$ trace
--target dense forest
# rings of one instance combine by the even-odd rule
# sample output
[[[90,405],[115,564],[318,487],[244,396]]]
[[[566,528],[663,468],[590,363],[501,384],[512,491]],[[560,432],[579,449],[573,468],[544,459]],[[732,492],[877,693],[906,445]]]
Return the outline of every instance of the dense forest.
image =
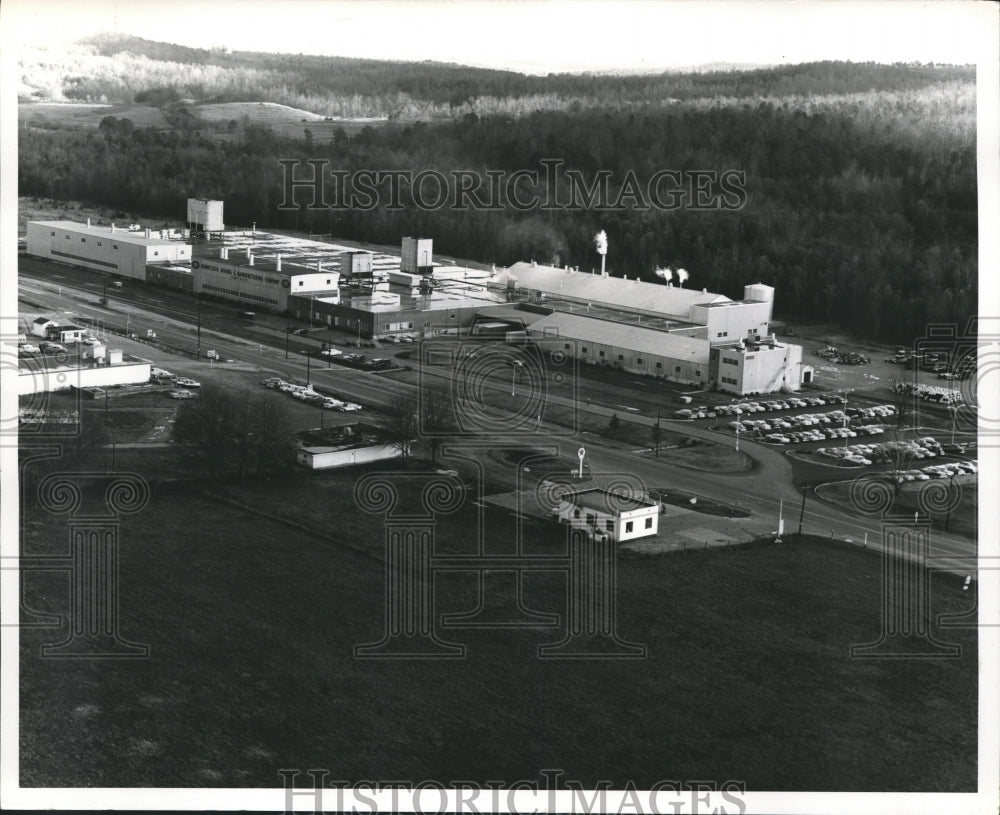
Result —
[[[691,274],[689,285],[739,296],[745,283],[761,281],[777,287],[777,315],[794,321],[827,321],[871,339],[904,342],[922,334],[927,322],[965,322],[977,309],[977,199],[973,85],[960,81],[965,69],[827,64],[721,76],[697,75],[670,78],[670,95],[680,99],[683,86],[711,88],[739,104],[720,104],[711,94],[676,103],[594,104],[515,115],[465,113],[443,121],[398,122],[326,139],[288,139],[257,125],[242,126],[236,139],[219,139],[198,130],[157,131],[110,119],[97,131],[20,129],[20,194],[81,200],[180,219],[189,195],[225,199],[227,224],[298,230],[395,245],[403,234],[433,236],[437,253],[503,264],[531,258],[589,269],[599,263],[591,237],[602,228],[609,235],[608,269],[613,274],[654,280],[656,266],[684,266]],[[387,190],[373,209],[279,209],[284,197],[282,159],[325,159],[334,170],[493,171],[542,170],[542,159],[560,160],[560,179],[573,170],[589,179],[608,171],[612,201],[631,172],[642,181],[660,170],[738,170],[745,174],[746,204],[737,209],[582,208],[473,210],[386,208]],[[564,88],[635,87],[636,101],[661,77],[527,77],[462,69],[478,94],[492,87],[567,94]],[[429,66],[425,99],[446,91],[448,66]],[[400,83],[400,68],[380,64],[387,83]],[[268,56],[260,70],[278,70],[284,57]],[[191,89],[159,82],[155,85],[183,95]],[[223,69],[232,56],[211,52]],[[287,57],[298,69],[312,58]],[[771,100],[783,82],[785,96]],[[155,93],[173,103],[173,92]],[[384,91],[372,78],[375,97]]]

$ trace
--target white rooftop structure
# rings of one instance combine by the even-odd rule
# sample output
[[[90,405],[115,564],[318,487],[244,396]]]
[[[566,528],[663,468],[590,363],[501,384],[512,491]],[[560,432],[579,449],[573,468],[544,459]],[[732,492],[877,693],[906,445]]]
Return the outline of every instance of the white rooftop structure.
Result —
[[[601,275],[527,262],[520,262],[494,274],[489,282],[491,286],[537,291],[564,299],[587,303],[602,304],[633,312],[670,316],[682,320],[689,320],[692,307],[698,305],[732,302],[727,296],[699,290]]]

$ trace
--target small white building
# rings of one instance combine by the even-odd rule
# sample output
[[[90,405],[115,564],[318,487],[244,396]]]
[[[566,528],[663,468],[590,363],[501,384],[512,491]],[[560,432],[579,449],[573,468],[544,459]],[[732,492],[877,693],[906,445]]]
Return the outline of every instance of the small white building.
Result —
[[[58,325],[49,323],[46,328],[46,334],[51,341],[68,344],[74,344],[79,342],[85,335],[86,329],[80,326],[70,324]]]
[[[31,324],[31,332],[33,336],[37,336],[43,339],[48,339],[48,327],[55,325],[54,321],[46,317],[36,317]]]
[[[578,528],[586,529],[596,535],[608,535],[616,543],[657,534],[660,509],[658,502],[638,499],[613,493],[600,488],[593,488],[566,494],[561,498],[557,516],[561,523],[566,523]]]
[[[335,428],[328,428],[324,431],[309,431],[302,436],[317,444],[305,444],[296,450],[296,459],[299,464],[310,469],[327,469],[402,457],[402,453],[398,445],[391,443],[387,433],[380,428],[362,423],[356,423]]]

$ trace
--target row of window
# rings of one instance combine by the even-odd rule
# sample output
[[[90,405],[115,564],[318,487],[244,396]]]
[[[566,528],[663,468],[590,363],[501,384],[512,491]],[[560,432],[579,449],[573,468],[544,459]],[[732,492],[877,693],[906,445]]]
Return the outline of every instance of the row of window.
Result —
[[[85,263],[98,265],[112,269],[118,269],[119,265],[115,263],[88,258],[65,252],[52,249],[51,254],[63,257],[71,258]]]
[[[103,242],[101,241],[97,241],[97,246],[102,248]],[[56,235],[55,231],[51,231],[50,234],[51,237],[55,237]],[[118,245],[113,243],[113,249],[118,251]],[[68,234],[64,236],[66,240],[70,240],[71,236]],[[81,237],[81,243],[86,243],[86,238]],[[158,255],[158,252],[154,253],[154,254]]]
[[[395,323],[390,323],[382,324],[382,331],[393,331],[413,329],[415,323],[411,322],[397,322]]]
[[[717,337],[721,338],[722,337],[727,337],[728,335],[728,331],[723,331],[725,332],[719,332],[717,333]]]
[[[636,365],[644,365],[644,358],[636,358]],[[585,346],[581,346],[581,354],[586,354],[589,349]],[[599,358],[605,358],[606,356],[605,351],[602,350],[598,352],[599,354]],[[663,368],[662,362],[656,362],[655,366],[658,370]],[[625,358],[623,354],[618,354],[617,357],[619,361],[624,361]],[[681,366],[675,366],[675,372],[680,374]],[[568,350],[571,349],[571,344],[567,343],[563,347]],[[696,371],[695,376],[700,378],[700,371]]]
[[[737,385],[738,383],[737,379],[723,376],[721,379],[722,383],[726,384]]]
[[[278,305],[277,299],[268,298],[206,284],[202,284],[202,290],[221,294],[241,300],[246,300],[271,305]]]
[[[721,361],[725,364],[738,365],[740,361],[737,359],[727,358],[723,357]]]

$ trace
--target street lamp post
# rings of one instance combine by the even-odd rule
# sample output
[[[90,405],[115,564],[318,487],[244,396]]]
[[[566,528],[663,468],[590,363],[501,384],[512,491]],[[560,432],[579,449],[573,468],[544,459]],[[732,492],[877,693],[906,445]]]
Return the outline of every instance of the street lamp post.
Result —
[[[516,381],[517,373],[523,366],[523,362],[517,360],[512,363],[512,388],[511,393],[512,397],[516,395],[515,386]]]
[[[287,360],[289,357],[289,336],[290,326],[286,322],[285,333],[285,359]]]
[[[956,424],[958,408],[957,404],[951,403],[948,407],[952,417],[951,440],[951,444],[954,446],[955,442]]]
[[[200,358],[201,346],[201,300],[200,296],[196,299],[197,311],[197,347],[196,356]]]

